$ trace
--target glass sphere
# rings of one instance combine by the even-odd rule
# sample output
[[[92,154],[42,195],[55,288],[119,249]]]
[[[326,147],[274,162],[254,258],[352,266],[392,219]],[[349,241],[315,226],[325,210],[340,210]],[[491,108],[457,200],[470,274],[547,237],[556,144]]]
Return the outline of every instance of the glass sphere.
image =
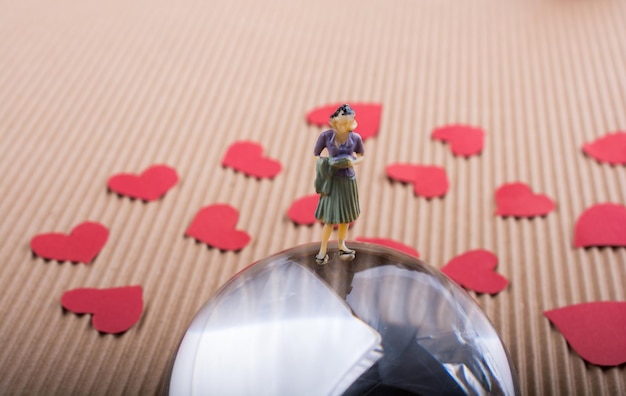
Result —
[[[268,257],[246,268],[230,280],[199,311],[182,339],[172,369],[168,389],[170,395],[419,395],[448,395],[519,394],[517,377],[502,341],[481,309],[467,293],[436,269],[413,257],[383,246],[352,242],[349,247],[356,250],[356,258],[349,262],[340,261],[336,250],[329,250],[330,260],[326,265],[318,265],[314,260],[320,244],[302,245]]]

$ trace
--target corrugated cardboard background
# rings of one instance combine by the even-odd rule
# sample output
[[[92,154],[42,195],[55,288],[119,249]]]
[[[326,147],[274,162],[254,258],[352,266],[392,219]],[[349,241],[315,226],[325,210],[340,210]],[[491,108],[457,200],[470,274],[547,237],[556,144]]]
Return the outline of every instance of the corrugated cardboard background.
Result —
[[[384,107],[379,137],[366,141],[366,161],[358,170],[363,213],[350,236],[394,238],[419,250],[423,259],[438,268],[466,249],[490,249],[500,258],[499,271],[512,281],[508,289],[495,296],[475,295],[509,348],[524,394],[625,394],[625,367],[603,368],[585,364],[541,313],[545,310],[588,301],[625,300],[626,249],[573,249],[573,222],[586,207],[599,202],[626,203],[626,168],[600,164],[582,154],[581,145],[611,131],[626,129],[626,3],[617,0],[581,1],[453,1],[429,0],[319,1],[63,0],[51,1],[26,0],[0,2],[0,367],[0,394],[152,394],[160,390],[178,342],[195,312],[228,278],[252,262],[280,250],[319,239],[320,226],[296,227],[284,215],[293,200],[313,192],[312,146],[321,129],[305,123],[305,113],[316,106],[343,101],[380,102]],[[101,335],[91,327],[90,318],[62,312],[59,298],[65,290],[81,287],[113,287],[135,284],[144,286],[145,310],[138,324],[122,336]],[[39,232],[65,232],[86,219],[107,224],[112,236],[92,265],[48,262],[32,256],[28,241]],[[198,208],[213,203],[229,203],[240,210],[239,226],[252,234],[252,243],[239,253],[210,250],[182,236]],[[106,178],[117,172],[138,172],[154,162],[175,166],[182,180],[163,200],[146,204],[106,193]],[[493,192],[504,182],[522,181],[557,200],[557,210],[543,219],[495,218]],[[383,168],[394,161],[444,165],[452,186],[444,199],[425,200],[414,196],[411,187],[387,181]],[[257,180],[221,167],[221,159],[230,143],[243,139],[259,141],[285,168],[274,180]],[[453,157],[446,146],[429,138],[433,127],[454,122],[478,125],[488,131],[483,155],[466,159]]]

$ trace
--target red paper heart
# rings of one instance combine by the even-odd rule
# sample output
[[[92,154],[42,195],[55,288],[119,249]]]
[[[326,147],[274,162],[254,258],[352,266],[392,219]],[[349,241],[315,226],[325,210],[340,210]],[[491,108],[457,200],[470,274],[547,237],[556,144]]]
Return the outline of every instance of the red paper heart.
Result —
[[[602,246],[626,246],[626,207],[619,204],[606,203],[595,205],[587,209],[576,221],[574,235],[574,246],[579,247]]]
[[[439,127],[434,129],[431,135],[433,139],[443,141],[449,143],[451,151],[455,155],[467,157],[473,155],[478,154],[482,151],[484,144],[484,138],[485,132],[481,128],[457,124],[456,124]]]
[[[354,103],[350,105],[356,114],[355,118],[358,124],[356,130],[364,141],[377,135],[379,131],[382,111],[382,104]],[[337,103],[318,107],[308,112],[306,118],[308,123],[320,126],[327,126],[328,124],[330,115],[334,113],[338,107],[344,103]]]
[[[87,313],[92,314],[92,325],[99,331],[105,333],[115,334],[124,332],[131,328],[140,318],[143,309],[142,286],[128,286],[126,287],[110,288],[106,289],[84,288],[75,289],[65,292],[62,297],[61,302],[62,306],[66,309],[77,314],[82,314]]]
[[[504,277],[494,271],[498,264],[498,258],[492,252],[485,250],[480,249],[470,251],[455,257],[440,270],[460,285],[468,289],[481,293],[495,294],[505,289],[508,284],[508,280]]]
[[[365,242],[375,244],[386,246],[400,251],[413,256],[419,258],[419,252],[413,248],[400,242],[396,241],[392,239],[384,238],[371,238],[357,237],[356,240],[361,242]]]
[[[444,168],[436,166],[425,166],[409,164],[393,164],[386,167],[387,176],[393,180],[413,184],[415,195],[422,196],[428,198],[439,197],[443,196],[447,193],[449,186],[446,172]]]
[[[615,165],[626,165],[626,132],[622,131],[619,131],[614,133],[608,134],[589,143],[583,144],[583,152],[601,162],[606,162]]]
[[[294,201],[288,210],[287,215],[290,220],[299,225],[311,225],[316,223],[315,213],[319,200],[319,194],[312,194],[298,199]]]
[[[109,236],[109,232],[107,228],[101,224],[93,222],[84,222],[74,227],[69,235],[60,233],[52,233],[40,234],[31,239],[30,245],[32,250],[36,255],[45,259],[56,260],[61,262],[65,261],[78,262],[88,264],[94,260],[105,244]]]
[[[514,183],[504,184],[496,190],[495,197],[497,207],[496,211],[496,215],[505,216],[528,217],[541,216],[546,215],[554,210],[556,204],[547,195],[541,194],[534,194],[528,185],[523,183]]]
[[[118,194],[146,201],[153,201],[160,198],[178,182],[178,176],[176,170],[166,165],[152,165],[145,170],[139,175],[122,173],[114,175],[109,178],[107,185],[110,190]]]
[[[607,301],[578,304],[543,312],[545,316],[552,322],[563,335],[573,350],[589,363],[604,366],[620,365],[626,362],[626,302]]]
[[[237,251],[243,249],[249,242],[251,238],[246,232],[235,229],[239,215],[237,210],[229,205],[225,204],[216,204],[203,207],[199,210],[185,234],[193,238],[210,246],[226,251]]]
[[[244,174],[258,178],[273,178],[280,173],[282,166],[279,161],[263,157],[263,147],[258,143],[247,141],[241,141],[232,144],[228,149],[222,161],[223,167],[229,167]]]

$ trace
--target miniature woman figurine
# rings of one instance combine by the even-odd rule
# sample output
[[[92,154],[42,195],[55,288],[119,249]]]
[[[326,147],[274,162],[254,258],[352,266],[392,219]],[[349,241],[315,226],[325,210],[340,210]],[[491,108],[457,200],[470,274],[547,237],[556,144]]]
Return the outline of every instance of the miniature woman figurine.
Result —
[[[314,149],[314,154],[317,158],[316,177],[315,184],[316,192],[320,194],[320,199],[314,216],[324,223],[322,234],[322,240],[319,252],[315,257],[318,264],[326,264],[329,259],[327,252],[328,242],[332,233],[334,226],[338,224],[338,238],[339,258],[344,261],[352,261],[355,257],[355,251],[350,249],[345,245],[349,224],[357,219],[360,213],[359,201],[356,178],[353,166],[363,161],[364,148],[361,136],[353,131],[357,126],[355,119],[355,112],[347,103],[337,109],[330,117],[329,125],[333,128],[320,134]],[[325,148],[328,153],[328,157],[319,156]]]

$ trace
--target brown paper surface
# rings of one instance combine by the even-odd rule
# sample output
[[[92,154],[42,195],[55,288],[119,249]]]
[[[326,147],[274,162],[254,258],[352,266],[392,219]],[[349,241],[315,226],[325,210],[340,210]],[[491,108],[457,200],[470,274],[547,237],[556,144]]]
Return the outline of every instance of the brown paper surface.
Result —
[[[366,141],[366,161],[357,169],[363,213],[349,236],[391,238],[416,248],[427,263],[440,268],[455,255],[477,248],[492,250],[499,258],[498,271],[510,280],[510,287],[495,296],[473,294],[506,343],[518,372],[523,394],[626,394],[624,367],[602,368],[585,363],[541,313],[546,310],[589,301],[625,300],[626,249],[573,249],[573,223],[586,207],[601,202],[626,203],[626,168],[598,163],[581,152],[581,145],[609,132],[626,129],[626,3],[617,0],[585,1],[286,1],[98,0],[50,2],[27,0],[0,3],[0,290],[0,394],[155,394],[162,389],[175,348],[194,314],[221,285],[248,264],[281,250],[320,239],[321,226],[297,227],[285,217],[292,200],[314,192],[312,148],[320,128],[305,123],[305,112],[323,104],[342,102],[374,102],[384,104],[379,136]],[[121,336],[101,335],[91,325],[90,315],[78,316],[60,309],[63,291],[81,287],[112,287],[136,284],[144,288],[145,309],[138,324]],[[40,232],[66,232],[84,220],[98,221],[110,227],[110,239],[92,265],[47,262],[32,255],[28,241]],[[229,203],[241,211],[238,226],[252,235],[252,242],[239,253],[211,250],[182,236],[198,209],[211,203]],[[106,180],[117,172],[139,172],[155,162],[176,167],[181,182],[161,200],[146,204],[107,193]],[[498,185],[522,180],[557,201],[556,212],[532,220],[496,217],[493,194]],[[446,168],[452,186],[444,199],[415,198],[410,186],[389,182],[383,169],[395,161],[438,165]],[[228,145],[239,140],[255,140],[284,167],[274,180],[256,180],[220,166]],[[483,154],[466,159],[453,156],[446,145],[430,140],[431,129],[451,122],[482,126],[487,133]]]

